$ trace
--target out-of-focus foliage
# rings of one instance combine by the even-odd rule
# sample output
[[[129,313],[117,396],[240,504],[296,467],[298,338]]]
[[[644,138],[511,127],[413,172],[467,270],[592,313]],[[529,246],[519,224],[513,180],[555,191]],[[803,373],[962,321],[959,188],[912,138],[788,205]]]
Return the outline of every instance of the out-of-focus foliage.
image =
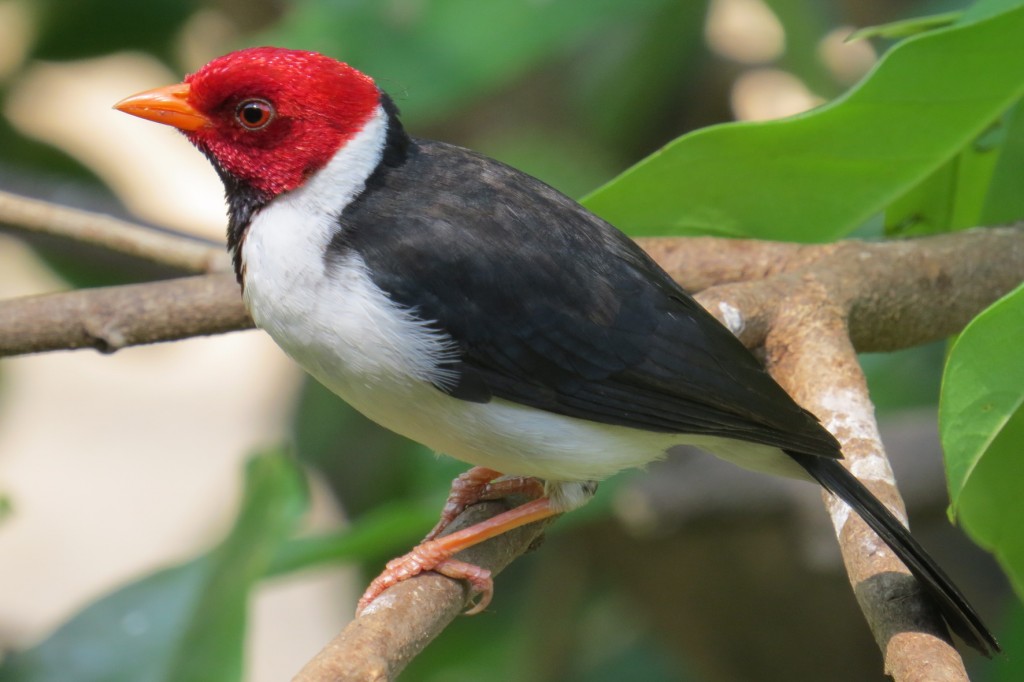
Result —
[[[413,121],[433,121],[455,108],[510,84],[515,78],[553,58],[564,55],[583,42],[607,35],[618,25],[643,28],[671,4],[670,0],[562,0],[558,2],[523,2],[519,0],[442,0],[434,2],[380,2],[376,0],[356,0],[349,2],[309,2],[259,39],[263,42],[343,54],[346,61],[374,76],[397,100],[407,118]],[[701,13],[700,3],[690,3],[698,19]]]
[[[81,682],[149,682],[163,679],[171,665],[173,649],[185,628],[208,570],[207,561],[198,559],[189,563],[160,571],[124,586],[114,593],[99,599],[81,611],[36,647],[9,655],[0,666],[0,679],[4,682],[32,682],[65,679]]]
[[[39,59],[54,60],[76,59],[103,55],[117,50],[132,49],[153,52],[166,58],[172,57],[175,34],[201,4],[194,0],[148,0],[144,3],[126,2],[122,0],[36,0],[33,8],[39,23],[39,36],[32,49],[32,56]]]
[[[0,668],[0,681],[9,682],[76,680],[102,682],[176,682],[216,680],[226,682],[242,679],[243,646],[249,595],[256,581],[265,576],[280,545],[294,532],[308,505],[303,474],[292,459],[279,453],[266,453],[249,460],[244,493],[237,520],[227,538],[208,555],[177,567],[164,570],[125,587],[86,608],[39,646],[6,658]]]
[[[297,2],[46,0],[31,5],[40,18],[32,59],[75,59],[128,49],[150,52],[181,73],[198,65],[178,63],[178,44],[198,11],[218,13],[238,28],[238,43],[218,45],[214,52],[267,43],[324,51],[364,69],[395,97],[412,132],[463,144],[505,160],[578,197],[604,183],[588,204],[634,234],[696,232],[821,241],[848,235],[922,234],[1024,218],[1024,109],[1018,104],[1024,87],[1019,35],[1024,34],[1024,4],[1019,0],[983,0],[977,3],[844,3],[813,0],[765,0],[785,32],[785,51],[769,65],[787,70],[831,104],[785,121],[708,126],[730,120],[730,86],[743,67],[710,53],[703,42],[708,3],[673,0],[302,0]],[[256,580],[334,561],[364,562],[371,573],[430,527],[451,478],[464,467],[376,428],[317,385],[309,384],[295,410],[296,452],[304,464],[320,470],[353,520],[346,530],[329,536],[292,537],[306,498],[292,460],[278,454],[254,459],[236,528],[218,548],[191,562],[143,578],[93,603],[35,648],[9,655],[0,666],[0,681],[241,679],[241,645],[247,598]],[[619,586],[540,558],[515,565],[501,577],[492,613],[458,622],[408,669],[407,679],[696,680],[688,660],[702,651],[674,651],[648,616],[635,610]],[[1021,450],[1020,419],[993,420],[993,412],[1011,413],[1012,395],[993,400],[1002,369],[1015,363],[1011,325],[1019,322],[1019,293],[981,316],[956,345],[944,386],[946,447],[959,455],[949,463],[956,509],[979,542],[995,550],[1019,584],[1023,558],[1012,523],[1021,516],[1012,484],[1020,479],[1006,453]],[[934,402],[941,352],[934,348],[866,360],[876,402],[883,408]],[[870,35],[900,39],[866,79],[848,93],[819,58],[820,38],[831,28],[853,22],[885,25]],[[102,192],[91,174],[61,151],[24,139],[0,120],[0,174],[67,179]],[[596,502],[557,523],[554,544],[607,517],[619,477],[604,484]],[[993,680],[1023,679],[1020,653],[999,661]],[[1011,651],[1022,642],[1019,612],[1003,643]],[[893,22],[914,13],[939,13],[939,20]],[[814,642],[797,641],[791,655],[803,657]],[[993,405],[982,417],[968,412],[971,406]],[[572,600],[573,590],[588,590],[586,599]],[[664,582],[665,600],[679,586]],[[561,603],[549,599],[551,584]]]

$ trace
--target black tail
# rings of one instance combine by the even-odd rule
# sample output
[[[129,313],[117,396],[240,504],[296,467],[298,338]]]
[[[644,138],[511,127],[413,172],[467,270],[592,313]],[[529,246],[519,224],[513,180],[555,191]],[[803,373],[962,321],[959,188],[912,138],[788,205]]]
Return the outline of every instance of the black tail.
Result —
[[[817,482],[851,506],[875,533],[887,544],[934,599],[951,629],[968,644],[988,657],[1001,650],[999,645],[965,597],[903,525],[859,480],[835,459],[792,452],[788,452]]]

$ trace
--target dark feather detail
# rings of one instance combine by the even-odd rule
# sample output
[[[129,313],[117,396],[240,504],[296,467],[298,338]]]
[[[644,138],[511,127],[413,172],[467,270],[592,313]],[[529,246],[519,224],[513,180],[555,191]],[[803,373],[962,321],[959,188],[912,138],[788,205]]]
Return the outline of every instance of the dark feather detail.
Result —
[[[868,525],[893,551],[929,594],[934,598],[950,628],[968,644],[989,657],[1001,650],[998,644],[964,596],[897,518],[851,473],[837,461],[790,452],[795,461],[825,488],[851,506]]]
[[[385,144],[381,163],[384,168],[393,168],[401,165],[405,160],[411,140],[399,118],[399,110],[392,99],[388,94],[380,92],[380,102],[388,118]]]
[[[214,155],[206,153],[224,185],[228,209],[227,247],[232,256],[232,261],[238,283],[244,287],[241,256],[243,244],[250,224],[255,214],[269,202],[271,198],[222,168]]]

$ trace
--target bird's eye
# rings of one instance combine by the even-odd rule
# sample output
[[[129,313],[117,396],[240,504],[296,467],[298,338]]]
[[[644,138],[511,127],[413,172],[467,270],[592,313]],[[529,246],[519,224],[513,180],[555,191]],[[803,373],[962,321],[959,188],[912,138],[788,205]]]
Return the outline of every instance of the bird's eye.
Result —
[[[235,116],[240,125],[246,129],[252,131],[260,130],[270,123],[274,117],[275,111],[272,105],[267,101],[260,99],[249,99],[241,102],[236,109]]]

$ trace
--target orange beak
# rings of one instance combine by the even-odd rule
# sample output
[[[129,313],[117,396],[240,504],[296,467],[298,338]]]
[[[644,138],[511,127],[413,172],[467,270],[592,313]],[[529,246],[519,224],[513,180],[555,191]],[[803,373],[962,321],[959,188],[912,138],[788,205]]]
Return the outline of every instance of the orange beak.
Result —
[[[189,103],[190,86],[186,82],[142,92],[122,100],[114,105],[115,109],[144,119],[171,126],[183,131],[194,131],[210,125],[209,119],[194,108]]]

